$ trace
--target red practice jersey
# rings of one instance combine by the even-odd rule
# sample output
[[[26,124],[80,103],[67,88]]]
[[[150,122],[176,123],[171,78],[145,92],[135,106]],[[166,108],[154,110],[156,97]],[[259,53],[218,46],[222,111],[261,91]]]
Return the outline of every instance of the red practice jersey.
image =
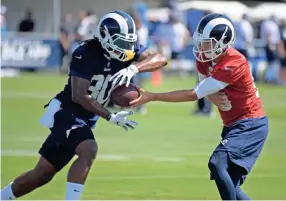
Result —
[[[201,62],[197,61],[197,68],[200,73],[208,77],[210,76],[217,80],[227,83],[229,85],[220,91],[223,92],[228,96],[228,98],[231,102],[232,108],[228,111],[223,111],[219,110],[222,119],[225,126],[229,126],[238,120],[249,118],[253,118],[265,116],[265,114],[262,106],[262,102],[260,98],[252,76],[248,62],[243,55],[233,48],[229,48],[226,53],[222,58],[215,66],[211,66],[210,62]]]

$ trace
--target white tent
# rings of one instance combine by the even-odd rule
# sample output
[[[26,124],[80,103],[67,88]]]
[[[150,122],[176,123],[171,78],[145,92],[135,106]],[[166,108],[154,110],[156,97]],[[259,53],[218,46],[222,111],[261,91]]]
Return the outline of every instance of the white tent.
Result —
[[[222,13],[227,15],[234,21],[241,19],[242,15],[249,12],[249,8],[243,4],[237,1],[185,1],[187,2],[183,2],[179,3],[179,9],[182,10],[195,9],[208,11],[207,10],[214,12]],[[155,9],[149,9],[148,13],[147,15],[149,19],[152,18],[156,18],[162,20],[160,21],[164,21],[168,20],[168,15],[170,11],[168,8],[159,8]]]
[[[184,2],[180,3],[180,9],[185,10],[190,9],[209,10],[213,12],[215,12],[222,13],[227,15],[234,21],[239,20],[244,13],[248,13],[249,12],[249,8],[245,5],[237,1],[186,1],[188,2]]]
[[[279,19],[286,19],[286,3],[275,3],[269,2],[267,3],[262,3],[255,7],[250,9],[248,13],[249,16],[253,19],[260,20],[268,18],[272,15],[274,15]]]
[[[154,9],[150,8],[152,9],[148,9],[147,16],[149,20],[153,19],[158,20],[162,22],[167,22],[169,18],[170,10],[167,8],[152,8]]]

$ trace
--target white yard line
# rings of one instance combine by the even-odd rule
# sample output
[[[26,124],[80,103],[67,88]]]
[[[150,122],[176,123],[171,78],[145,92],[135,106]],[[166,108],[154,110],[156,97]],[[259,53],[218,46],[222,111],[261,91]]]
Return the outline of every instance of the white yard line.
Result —
[[[180,162],[185,161],[185,158],[179,157],[155,157],[151,160],[157,161],[168,162]]]
[[[2,90],[1,93],[1,98],[19,98],[36,99],[49,99],[56,95],[56,93],[52,94],[54,93],[33,92],[28,92],[12,91],[6,91]]]
[[[141,155],[115,154],[101,154],[99,153],[96,160],[107,161],[129,161],[141,159],[147,159],[160,162],[181,162],[186,161],[186,159],[181,157],[154,157],[150,155]],[[37,150],[25,150],[5,149],[0,151],[2,156],[22,157],[27,156],[31,156],[35,157],[39,156]]]
[[[17,150],[13,149],[9,150],[10,149],[3,149],[5,150],[1,150],[1,155],[4,156],[12,156],[19,157],[28,156],[32,156],[36,157],[39,156],[37,150]],[[133,159],[129,157],[124,155],[108,154],[98,154],[97,159],[97,160],[112,161],[128,161]]]

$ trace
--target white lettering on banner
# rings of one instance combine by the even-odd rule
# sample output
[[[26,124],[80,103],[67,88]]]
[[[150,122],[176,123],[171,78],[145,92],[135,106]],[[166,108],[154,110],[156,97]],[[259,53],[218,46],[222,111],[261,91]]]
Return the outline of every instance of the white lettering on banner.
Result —
[[[40,41],[34,41],[14,40],[5,40],[1,42],[1,57],[2,63],[4,63],[11,64],[13,67],[13,63],[17,63],[21,62],[23,66],[31,64],[40,65],[45,65],[46,59],[50,56],[51,52],[51,47],[48,45],[44,44]]]

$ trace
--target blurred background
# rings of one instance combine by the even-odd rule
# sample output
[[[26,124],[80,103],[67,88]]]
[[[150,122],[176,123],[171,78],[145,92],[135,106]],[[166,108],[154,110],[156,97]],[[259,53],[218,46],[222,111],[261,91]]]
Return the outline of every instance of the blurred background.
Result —
[[[193,44],[192,36],[200,19],[205,15],[214,12],[226,14],[233,20],[236,32],[236,41],[234,45],[248,59],[254,79],[258,86],[263,103],[270,120],[270,136],[262,155],[245,185],[246,191],[254,199],[286,199],[285,187],[286,183],[286,150],[283,143],[286,139],[286,49],[286,1],[223,1],[149,0],[140,1],[130,0],[1,0],[1,7],[1,157],[2,161],[1,186],[5,185],[21,172],[33,166],[36,161],[37,151],[48,134],[47,130],[38,124],[38,120],[44,112],[43,107],[52,97],[62,89],[67,80],[71,55],[80,42],[93,37],[99,18],[108,11],[118,9],[129,13],[135,20],[140,43],[161,53],[168,58],[169,62],[165,68],[159,71],[141,74],[134,82],[142,87],[155,91],[165,91],[192,87],[197,83],[195,60],[192,50]],[[194,103],[166,104],[151,103],[137,108],[134,118],[139,122],[140,127],[131,133],[126,133],[101,121],[94,132],[99,144],[100,150],[82,199],[219,199],[214,183],[209,181],[207,163],[210,154],[220,140],[221,122],[217,110],[204,98]],[[23,199],[63,199],[66,168],[56,179],[42,189],[28,195]],[[110,108],[116,110],[111,103]]]
[[[268,83],[285,84],[286,77],[285,70],[286,11],[286,2],[236,1],[193,1],[171,0],[147,0],[143,1],[129,0],[120,0],[116,1],[110,0],[101,1],[97,0],[85,0],[81,1],[71,0],[52,0],[48,1],[42,0],[1,0],[1,64],[2,76],[14,69],[25,71],[53,70],[67,73],[71,54],[81,40],[92,39],[99,17],[109,11],[115,9],[124,10],[135,18],[141,43],[160,52],[172,61],[165,71],[172,72],[179,72],[182,79],[195,71],[195,60],[191,51],[193,46],[192,35],[201,17],[212,12],[219,12],[227,15],[234,21],[237,34],[237,39],[234,47],[238,49],[249,59],[255,80]]]

